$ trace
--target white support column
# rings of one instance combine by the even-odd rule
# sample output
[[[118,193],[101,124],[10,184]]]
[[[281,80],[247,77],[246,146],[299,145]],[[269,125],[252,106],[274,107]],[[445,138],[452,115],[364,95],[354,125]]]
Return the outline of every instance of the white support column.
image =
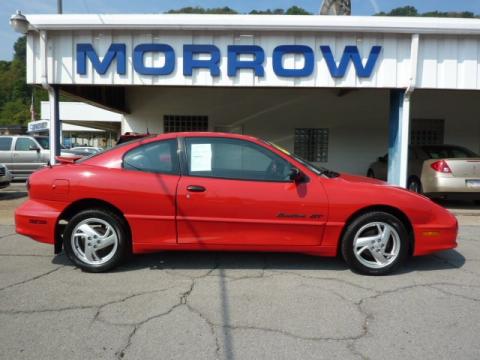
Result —
[[[409,135],[410,121],[410,93],[406,92],[403,97],[403,101],[402,108],[400,113],[399,136],[399,162],[400,166],[399,173],[399,181],[398,185],[405,188],[407,187],[408,165],[409,145],[410,133]]]
[[[407,186],[410,131],[410,108],[411,96],[415,88],[417,75],[419,43],[420,38],[418,34],[413,34],[411,40],[410,67],[410,76],[408,86],[406,90],[391,90],[390,103],[389,143],[388,162],[388,183],[406,188]]]
[[[59,95],[58,88],[54,86],[50,86],[48,89],[50,110],[49,138],[50,146],[50,164],[55,164],[56,162],[55,157],[60,155],[60,133],[59,110]]]

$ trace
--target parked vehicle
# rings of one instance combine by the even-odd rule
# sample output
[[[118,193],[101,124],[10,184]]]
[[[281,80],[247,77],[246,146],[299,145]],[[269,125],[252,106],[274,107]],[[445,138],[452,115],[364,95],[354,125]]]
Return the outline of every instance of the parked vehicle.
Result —
[[[84,156],[90,156],[98,153],[103,151],[104,149],[100,147],[91,147],[86,146],[82,147],[75,147],[68,149],[63,150],[64,153],[67,153],[75,155]]]
[[[63,248],[72,262],[85,271],[100,272],[114,268],[130,253],[140,253],[164,250],[267,251],[296,252],[335,257],[340,252],[351,268],[362,273],[376,275],[389,273],[399,266],[409,254],[421,255],[455,247],[458,226],[454,216],[427,198],[378,180],[334,172],[314,165],[272,144],[252,137],[234,134],[192,133],[170,133],[129,142],[93,156],[76,161],[60,158],[61,164],[35,172],[29,179],[29,199],[15,211],[16,231],[41,242],[54,244],[57,254]]]
[[[46,165],[49,160],[50,153],[49,148],[49,138],[44,136],[38,136],[34,137],[25,135],[13,135],[9,136],[0,136],[0,162],[7,165],[14,179],[26,179],[34,171]],[[62,155],[67,155],[62,149]]]
[[[434,198],[441,197],[458,197],[462,196],[474,200],[480,200],[480,156],[468,149],[460,146],[450,145],[427,145],[423,146],[414,146],[409,149],[408,179],[407,184],[408,189],[415,192],[424,194]],[[387,173],[388,156],[385,155],[370,165],[366,176],[386,181]]]
[[[8,187],[10,185],[12,178],[12,176],[9,170],[4,164],[0,164],[0,189]]]

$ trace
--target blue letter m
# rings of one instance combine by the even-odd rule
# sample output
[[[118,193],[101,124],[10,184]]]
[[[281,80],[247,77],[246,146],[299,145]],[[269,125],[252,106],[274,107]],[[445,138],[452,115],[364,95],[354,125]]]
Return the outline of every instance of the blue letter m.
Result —
[[[117,73],[123,75],[126,73],[126,48],[125,44],[120,44],[112,43],[109,48],[102,61],[101,62],[92,45],[86,43],[82,43],[77,45],[77,52],[76,56],[77,64],[77,73],[81,75],[85,75],[87,71],[87,65],[86,67],[87,57],[91,62],[93,67],[97,72],[99,74],[105,74],[116,56],[117,61]]]
[[[365,66],[363,64],[357,46],[346,46],[338,66],[335,60],[332,52],[330,46],[321,46],[321,51],[324,57],[332,77],[336,78],[340,78],[344,76],[348,67],[350,60],[352,61],[358,77],[366,78],[370,77],[376,64],[377,60],[382,48],[381,46],[373,46],[371,50]]]

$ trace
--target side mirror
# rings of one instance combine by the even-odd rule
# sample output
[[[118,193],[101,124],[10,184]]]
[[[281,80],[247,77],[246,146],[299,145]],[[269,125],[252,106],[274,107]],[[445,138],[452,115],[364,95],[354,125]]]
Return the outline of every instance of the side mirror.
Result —
[[[300,183],[304,181],[306,177],[305,176],[298,168],[292,167],[290,172],[289,177],[290,180],[295,182],[296,183]]]
[[[31,145],[29,148],[30,151],[37,151],[38,154],[40,152],[40,148],[39,147],[35,145]]]

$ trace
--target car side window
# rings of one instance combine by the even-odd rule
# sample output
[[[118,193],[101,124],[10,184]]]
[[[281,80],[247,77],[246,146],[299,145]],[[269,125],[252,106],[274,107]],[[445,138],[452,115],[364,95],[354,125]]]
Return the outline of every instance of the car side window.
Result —
[[[28,138],[17,138],[15,145],[15,150],[18,151],[30,151],[32,147],[37,148],[38,148],[38,145],[32,140]]]
[[[179,168],[177,154],[177,143],[176,139],[154,142],[139,146],[134,148],[125,154],[123,160],[123,168],[133,170],[148,172],[170,174],[178,174]]]
[[[292,167],[289,162],[267,149],[252,142],[237,139],[223,138],[215,138],[199,137],[199,138],[186,138],[186,147],[188,167],[188,174],[192,176],[196,176],[243,180],[270,181],[290,181],[289,177],[291,172]]]
[[[12,138],[10,137],[1,137],[0,140],[0,151],[7,151],[11,150]]]

